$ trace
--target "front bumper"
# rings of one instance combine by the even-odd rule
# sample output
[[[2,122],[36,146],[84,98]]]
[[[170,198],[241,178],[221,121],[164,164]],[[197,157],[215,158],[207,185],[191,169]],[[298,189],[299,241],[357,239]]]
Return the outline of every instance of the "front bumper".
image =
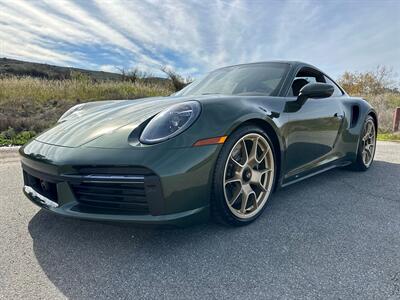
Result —
[[[50,211],[64,216],[91,220],[131,222],[143,224],[162,224],[183,225],[207,220],[209,213],[209,200],[213,170],[220,146],[213,146],[167,149],[162,152],[150,149],[111,149],[84,147],[72,148],[51,145],[33,141],[20,149],[24,174],[24,193],[32,202]]]

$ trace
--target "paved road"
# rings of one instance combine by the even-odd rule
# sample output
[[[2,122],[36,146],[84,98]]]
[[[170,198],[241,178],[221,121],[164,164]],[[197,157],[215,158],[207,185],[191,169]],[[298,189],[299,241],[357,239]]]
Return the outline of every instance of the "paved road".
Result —
[[[8,299],[27,298],[57,299],[62,298],[171,298],[176,299],[203,298],[324,298],[337,299],[400,298],[400,143],[379,143],[375,163],[367,173],[358,173],[342,170],[334,170],[289,187],[275,194],[262,217],[249,227],[230,229],[211,224],[206,224],[184,229],[149,229],[118,225],[109,225],[66,219],[41,211],[21,195],[21,173],[17,162],[9,157],[0,167],[0,298]]]

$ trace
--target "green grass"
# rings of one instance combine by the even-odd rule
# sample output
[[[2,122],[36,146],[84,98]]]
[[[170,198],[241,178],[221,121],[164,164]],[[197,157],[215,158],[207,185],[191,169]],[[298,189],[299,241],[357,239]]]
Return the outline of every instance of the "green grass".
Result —
[[[19,133],[16,133],[10,136],[10,135],[7,136],[6,132],[1,133],[0,136],[0,146],[2,146],[23,145],[24,144],[31,139],[36,135],[36,133],[31,131],[23,131]]]
[[[378,135],[377,139],[381,141],[399,141],[400,143],[400,133],[378,133]]]

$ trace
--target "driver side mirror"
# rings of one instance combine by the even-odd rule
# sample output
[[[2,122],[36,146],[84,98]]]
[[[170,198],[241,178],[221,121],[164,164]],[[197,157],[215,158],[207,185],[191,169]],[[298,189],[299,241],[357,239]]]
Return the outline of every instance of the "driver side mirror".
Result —
[[[334,87],[332,85],[325,83],[309,83],[302,87],[299,93],[299,95],[296,101],[297,102],[301,105],[309,98],[326,98],[331,97],[334,91]]]

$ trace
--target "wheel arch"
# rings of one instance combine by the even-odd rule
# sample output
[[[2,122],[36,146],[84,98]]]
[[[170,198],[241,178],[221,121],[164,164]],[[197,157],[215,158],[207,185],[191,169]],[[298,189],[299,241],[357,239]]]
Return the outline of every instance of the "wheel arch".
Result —
[[[270,138],[274,148],[274,152],[276,156],[277,169],[277,173],[275,183],[274,190],[281,185],[281,178],[283,162],[282,161],[283,155],[282,151],[283,145],[281,136],[277,133],[277,129],[272,125],[267,120],[259,118],[250,118],[245,120],[239,124],[235,127],[231,129],[231,133],[235,131],[239,128],[244,126],[251,125],[259,127],[267,133],[269,138]]]
[[[368,115],[369,115],[373,118],[375,127],[376,133],[378,132],[378,121],[377,114],[374,110],[370,110],[368,113]]]

